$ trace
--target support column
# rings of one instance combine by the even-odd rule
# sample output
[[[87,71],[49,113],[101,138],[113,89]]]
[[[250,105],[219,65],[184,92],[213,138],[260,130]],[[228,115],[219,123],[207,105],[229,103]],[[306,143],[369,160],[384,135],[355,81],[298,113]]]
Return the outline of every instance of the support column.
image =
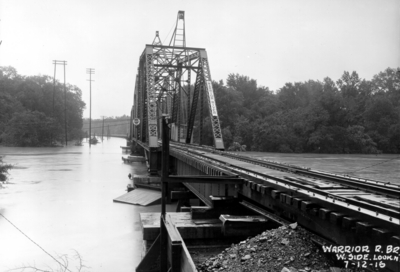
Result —
[[[161,210],[160,227],[160,272],[167,272],[168,266],[168,241],[167,232],[164,226],[165,219],[166,215],[166,200],[168,188],[169,164],[169,128],[167,123],[166,116],[163,116],[162,119],[162,169],[161,177],[162,187]]]
[[[157,132],[158,134],[157,125],[157,97],[155,87],[154,69],[153,56],[153,46],[146,46],[146,78],[147,82],[146,86],[147,100],[147,123],[148,127],[147,128],[148,132],[147,136],[149,149],[149,164],[150,168],[149,171],[151,175],[157,174],[158,166],[158,139]]]

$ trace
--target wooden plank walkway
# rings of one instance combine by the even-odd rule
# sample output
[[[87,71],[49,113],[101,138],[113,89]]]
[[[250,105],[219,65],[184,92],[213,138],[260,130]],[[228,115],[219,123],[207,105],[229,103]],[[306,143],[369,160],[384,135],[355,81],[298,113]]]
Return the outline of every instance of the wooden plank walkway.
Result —
[[[119,197],[114,199],[113,201],[116,202],[128,204],[137,205],[147,206],[153,204],[159,204],[161,201],[161,192],[159,191],[152,190],[146,189],[138,188],[134,190]]]
[[[172,223],[173,223],[179,231],[181,236],[185,239],[198,239],[213,238],[211,239],[221,238],[222,232],[221,234],[222,222],[218,219],[214,219],[192,220],[190,212],[180,212],[176,213],[172,212],[167,213]],[[157,236],[160,232],[160,213],[140,213],[140,218],[142,229],[143,236],[143,240],[155,240]]]

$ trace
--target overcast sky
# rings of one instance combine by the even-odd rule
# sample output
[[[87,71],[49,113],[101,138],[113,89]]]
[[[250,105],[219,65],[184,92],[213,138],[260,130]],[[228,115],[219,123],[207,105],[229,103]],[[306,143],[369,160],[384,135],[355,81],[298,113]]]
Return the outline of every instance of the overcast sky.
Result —
[[[92,89],[92,117],[129,115],[132,104],[135,79],[139,58],[146,44],[151,44],[158,29],[163,44],[168,44],[175,24],[178,10],[185,10],[186,36],[187,46],[206,48],[213,80],[226,82],[228,74],[237,73],[257,80],[258,84],[276,91],[287,82],[305,81],[310,79],[320,80],[328,76],[335,81],[346,71],[357,71],[361,78],[367,79],[389,67],[395,68],[400,66],[400,0],[394,0],[246,0],[167,0],[0,0],[0,38],[3,42],[0,47],[0,66],[13,66],[22,75],[53,75],[52,60],[64,60],[68,62],[66,70],[67,82],[81,88],[87,107],[83,117],[89,117],[89,83],[85,68],[95,68]],[[58,65],[57,79],[63,81],[63,69]]]

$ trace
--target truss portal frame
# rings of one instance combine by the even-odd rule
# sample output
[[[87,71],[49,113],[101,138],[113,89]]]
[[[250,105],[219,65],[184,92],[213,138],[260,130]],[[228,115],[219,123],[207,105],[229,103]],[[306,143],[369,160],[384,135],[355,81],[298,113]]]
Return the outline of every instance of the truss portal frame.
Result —
[[[179,141],[182,137],[186,143],[190,143],[194,128],[198,101],[200,96],[205,96],[208,106],[209,116],[211,123],[215,149],[223,150],[224,146],[212,82],[208,58],[205,49],[173,46],[165,46],[158,44],[147,45],[140,58],[138,72],[136,79],[134,99],[135,106],[134,117],[140,119],[141,125],[136,128],[135,136],[140,140],[147,143],[149,147],[157,147],[160,134],[157,123],[161,113],[169,115],[177,131],[177,137],[171,136],[172,140]],[[200,120],[198,129],[202,134],[202,120]],[[180,136],[185,127],[184,136]],[[194,79],[194,83],[190,81]],[[200,107],[199,111],[203,111]]]

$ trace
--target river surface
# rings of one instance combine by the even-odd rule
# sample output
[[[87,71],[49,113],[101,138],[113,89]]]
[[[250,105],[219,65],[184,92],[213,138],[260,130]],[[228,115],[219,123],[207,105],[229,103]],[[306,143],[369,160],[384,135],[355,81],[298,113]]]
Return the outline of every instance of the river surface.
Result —
[[[10,172],[10,181],[0,191],[0,211],[9,221],[0,216],[0,272],[17,267],[33,265],[39,268],[57,268],[57,264],[47,253],[55,257],[67,255],[70,261],[70,270],[75,271],[75,251],[79,253],[88,269],[83,271],[107,272],[111,271],[118,272],[133,271],[141,260],[142,238],[139,216],[140,212],[160,212],[160,204],[146,207],[115,203],[111,200],[125,193],[126,185],[130,182],[127,177],[128,173],[144,175],[147,171],[143,163],[124,164],[121,159],[122,153],[120,146],[125,146],[125,139],[112,138],[90,148],[86,142],[83,146],[71,146],[59,148],[16,148],[0,147],[0,152],[4,162],[16,166]],[[399,155],[336,155],[267,153],[247,152],[242,154],[331,172],[342,173],[391,182],[399,182],[400,171]],[[174,211],[174,206],[168,206],[166,211]]]
[[[124,164],[121,159],[122,153],[120,146],[126,146],[126,140],[117,138],[111,138],[90,148],[86,142],[83,146],[71,146],[59,148],[18,148],[0,147],[0,153],[5,163],[12,164],[16,167],[10,171],[9,181],[0,192],[0,211],[11,223],[0,215],[0,272],[13,268],[31,265],[44,269],[47,265],[57,270],[57,263],[47,253],[55,257],[65,255],[69,258],[70,263],[69,268],[72,272],[79,271],[73,267],[78,263],[74,259],[75,251],[79,253],[88,269],[83,271],[112,271],[119,272],[133,271],[141,260],[142,234],[139,219],[139,212],[161,212],[160,204],[146,207],[116,203],[112,200],[124,194],[129,182],[128,174],[147,174],[144,163]],[[172,211],[174,207],[170,206],[166,209]]]
[[[270,161],[289,164],[326,172],[342,175],[347,175],[362,178],[392,183],[400,185],[400,154],[380,154],[376,155],[372,154],[318,154],[312,153],[306,154],[284,153],[249,152],[242,152],[241,154]]]

